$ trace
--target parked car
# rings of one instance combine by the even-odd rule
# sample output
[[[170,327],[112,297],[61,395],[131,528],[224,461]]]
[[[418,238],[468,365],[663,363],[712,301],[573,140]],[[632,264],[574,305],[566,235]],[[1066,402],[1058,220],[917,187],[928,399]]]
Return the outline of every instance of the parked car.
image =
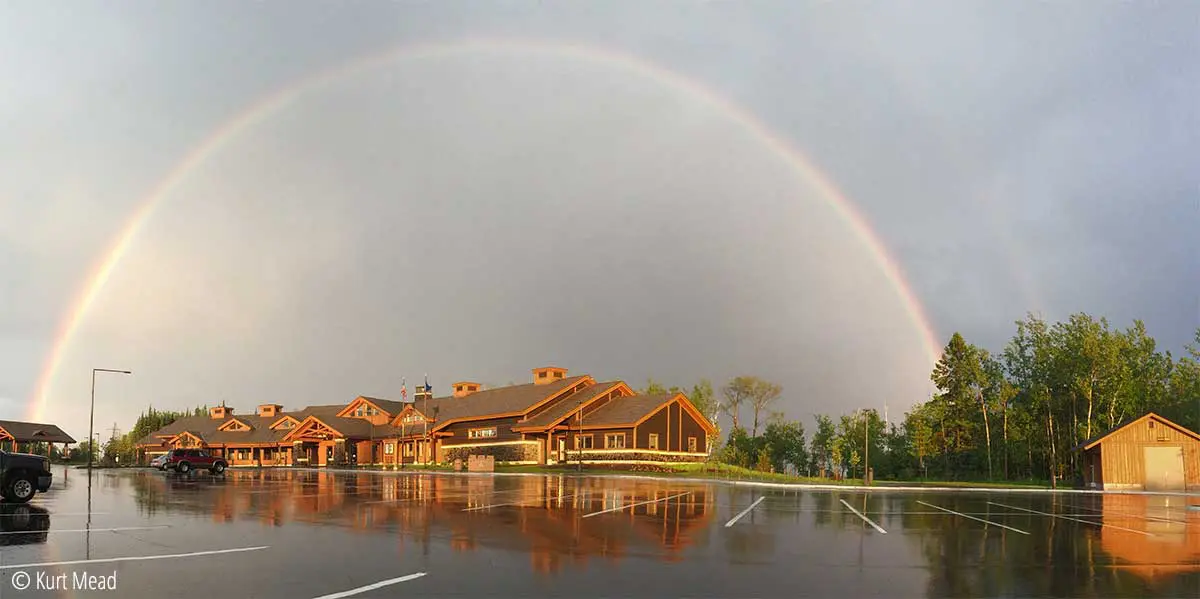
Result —
[[[187,473],[195,469],[206,469],[215,474],[223,473],[228,465],[224,459],[213,456],[206,450],[200,449],[176,449],[168,452],[164,465],[164,470],[171,470],[180,473]]]
[[[149,466],[153,468],[161,470],[165,470],[165,465],[167,460],[168,454],[164,453],[155,457],[149,462]]]
[[[0,496],[7,501],[21,503],[28,502],[38,492],[45,492],[50,488],[52,481],[52,474],[50,470],[50,463],[48,457],[29,454],[7,452],[0,449]]]

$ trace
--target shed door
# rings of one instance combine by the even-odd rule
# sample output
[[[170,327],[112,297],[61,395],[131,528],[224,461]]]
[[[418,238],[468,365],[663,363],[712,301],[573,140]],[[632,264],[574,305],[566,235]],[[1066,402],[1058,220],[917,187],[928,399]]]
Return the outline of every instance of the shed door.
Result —
[[[1169,446],[1167,447],[1144,447],[1144,453],[1146,478],[1144,486],[1146,490],[1160,491],[1171,490],[1184,490],[1185,486],[1183,455],[1183,450],[1181,446]]]

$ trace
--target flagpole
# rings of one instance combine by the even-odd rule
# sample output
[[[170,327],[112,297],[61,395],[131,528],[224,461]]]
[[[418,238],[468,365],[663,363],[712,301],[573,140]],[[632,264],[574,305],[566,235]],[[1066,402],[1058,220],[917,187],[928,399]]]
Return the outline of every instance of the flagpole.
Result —
[[[401,420],[401,434],[396,448],[395,449],[394,459],[398,464],[402,470],[404,466],[404,459],[403,452],[407,442],[405,438],[407,432],[406,427],[406,423],[408,416],[404,416]],[[401,391],[402,399],[402,405],[406,402],[407,398],[406,377],[402,377],[402,387]],[[403,406],[401,412],[403,413],[404,409]]]
[[[424,448],[423,463],[428,466],[429,460],[429,456],[428,419],[427,408],[430,391],[430,387],[428,381],[428,376],[426,373],[424,378],[423,399],[423,434],[425,446]]]

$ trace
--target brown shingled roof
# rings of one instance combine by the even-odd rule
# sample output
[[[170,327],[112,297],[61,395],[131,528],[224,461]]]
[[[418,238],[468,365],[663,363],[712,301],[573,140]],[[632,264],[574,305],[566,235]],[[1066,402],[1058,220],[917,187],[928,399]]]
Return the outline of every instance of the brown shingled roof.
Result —
[[[426,415],[436,419],[435,429],[445,425],[454,420],[468,418],[479,418],[506,414],[523,413],[542,401],[589,378],[586,374],[539,385],[533,383],[482,390],[463,397],[443,397],[430,400],[427,412],[423,401],[418,401],[414,407]]]
[[[577,393],[568,401],[561,401],[529,420],[518,422],[514,428],[545,428],[553,425],[583,404],[604,394],[621,384],[621,381],[610,381],[595,384]]]
[[[57,426],[52,424],[48,424],[14,421],[0,421],[0,427],[9,433],[18,442],[76,443],[76,441]]]
[[[654,413],[659,408],[674,398],[674,394],[656,394],[654,395],[638,395],[619,398],[609,402],[590,414],[584,416],[584,425],[589,426],[626,426],[635,424],[644,417]]]
[[[386,411],[390,416],[394,416],[404,409],[407,404],[406,402],[377,398],[366,396],[360,396],[364,399],[374,404],[378,407]]]

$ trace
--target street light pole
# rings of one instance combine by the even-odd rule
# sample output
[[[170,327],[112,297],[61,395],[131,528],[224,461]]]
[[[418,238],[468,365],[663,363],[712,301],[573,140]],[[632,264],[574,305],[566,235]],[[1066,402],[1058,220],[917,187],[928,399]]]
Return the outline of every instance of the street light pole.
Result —
[[[89,433],[88,437],[89,443],[88,465],[87,465],[89,481],[90,484],[93,465],[93,458],[95,450],[95,442],[93,438],[94,432],[94,414],[96,373],[101,372],[118,374],[131,375],[132,371],[100,368],[92,368],[91,399],[89,419]]]
[[[870,486],[869,446],[869,414],[865,409],[863,413],[864,421],[864,485]]]

